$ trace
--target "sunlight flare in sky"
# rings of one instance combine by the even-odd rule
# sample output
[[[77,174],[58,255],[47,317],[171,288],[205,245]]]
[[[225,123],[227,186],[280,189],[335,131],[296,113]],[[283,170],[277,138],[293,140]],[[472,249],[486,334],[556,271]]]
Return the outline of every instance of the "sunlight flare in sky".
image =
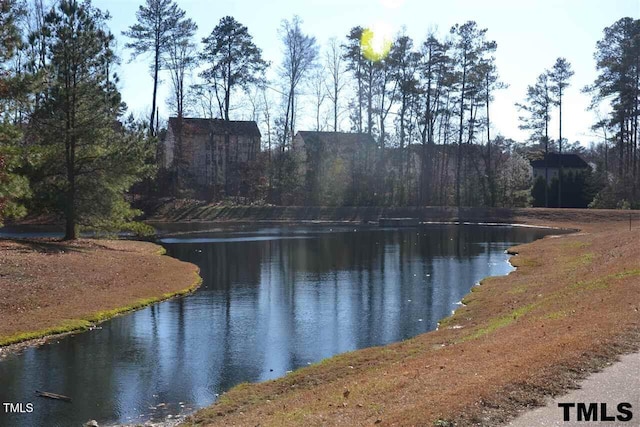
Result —
[[[389,53],[392,46],[392,31],[390,26],[383,22],[377,22],[363,31],[361,41],[361,47],[363,54],[368,60],[376,62],[385,58]]]

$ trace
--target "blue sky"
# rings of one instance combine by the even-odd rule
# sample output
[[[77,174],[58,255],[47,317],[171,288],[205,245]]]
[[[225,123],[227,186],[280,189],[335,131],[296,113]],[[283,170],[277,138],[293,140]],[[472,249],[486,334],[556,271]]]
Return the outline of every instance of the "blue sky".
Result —
[[[501,78],[510,88],[496,92],[492,115],[494,132],[516,139],[525,139],[527,135],[518,129],[518,112],[513,103],[522,101],[527,88],[545,68],[550,68],[560,55],[571,61],[575,73],[565,99],[563,110],[563,135],[571,142],[579,140],[585,143],[595,139],[589,129],[594,120],[593,114],[585,111],[590,99],[579,90],[594,81],[596,73],[593,57],[596,43],[601,38],[603,29],[624,16],[640,17],[640,0],[475,0],[455,0],[439,1],[417,0],[177,0],[178,5],[199,25],[198,41],[209,34],[223,16],[230,15],[246,26],[265,57],[276,65],[281,62],[281,43],[277,34],[281,21],[297,14],[303,19],[303,31],[316,37],[322,47],[332,36],[342,41],[352,26],[368,26],[381,21],[396,31],[405,28],[416,44],[421,43],[429,31],[434,29],[443,36],[453,24],[475,20],[481,28],[488,28],[487,37],[497,42],[496,61]],[[143,0],[93,0],[94,5],[111,13],[110,28],[119,40],[122,63],[120,72],[122,94],[130,109],[139,116],[149,111],[152,83],[145,58],[129,63],[129,53],[123,47],[126,40],[119,34],[135,22],[135,12]],[[169,114],[164,101],[169,88],[168,76],[165,76],[160,101],[161,117]],[[553,123],[552,138],[557,136],[557,125]]]

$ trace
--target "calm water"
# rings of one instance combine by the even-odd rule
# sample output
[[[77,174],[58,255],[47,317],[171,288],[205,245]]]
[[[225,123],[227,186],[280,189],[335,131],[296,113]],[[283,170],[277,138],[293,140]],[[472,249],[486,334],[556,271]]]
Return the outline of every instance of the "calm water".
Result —
[[[505,274],[512,270],[504,251],[514,244],[532,241],[549,232],[541,229],[479,226],[434,226],[408,229],[348,228],[267,228],[172,235],[161,240],[170,255],[200,265],[204,285],[193,295],[159,304],[102,324],[100,328],[14,355],[0,362],[0,402],[33,402],[34,410],[32,414],[6,415],[0,407],[0,426],[78,426],[92,418],[102,423],[142,422],[187,413],[216,401],[217,396],[238,383],[264,381],[338,353],[402,340],[436,328],[438,320],[450,314],[462,297],[484,276]],[[73,403],[47,400],[33,396],[36,389],[72,396]]]

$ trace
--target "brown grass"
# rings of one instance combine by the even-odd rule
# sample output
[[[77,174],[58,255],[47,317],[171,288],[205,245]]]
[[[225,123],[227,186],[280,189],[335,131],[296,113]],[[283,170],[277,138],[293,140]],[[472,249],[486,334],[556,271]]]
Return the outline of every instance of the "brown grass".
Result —
[[[192,290],[198,285],[197,267],[162,255],[164,250],[159,246],[150,243],[129,241],[81,240],[71,243],[48,240],[20,240],[16,241],[0,241],[0,347],[50,335],[86,329],[93,324],[130,310]],[[16,348],[0,348],[0,355]]]
[[[526,408],[539,405],[545,396],[554,395],[574,385],[576,381],[622,353],[637,350],[640,344],[640,226],[635,222],[632,232],[622,213],[616,221],[605,215],[586,212],[584,217],[546,210],[542,219],[529,215],[522,220],[529,223],[581,229],[580,233],[547,238],[513,249],[519,254],[511,260],[518,270],[507,276],[486,280],[465,299],[467,305],[442,322],[440,329],[400,343],[340,355],[273,381],[236,387],[222,396],[216,404],[199,412],[187,421],[187,425],[230,426],[396,425],[400,426],[499,425]]]

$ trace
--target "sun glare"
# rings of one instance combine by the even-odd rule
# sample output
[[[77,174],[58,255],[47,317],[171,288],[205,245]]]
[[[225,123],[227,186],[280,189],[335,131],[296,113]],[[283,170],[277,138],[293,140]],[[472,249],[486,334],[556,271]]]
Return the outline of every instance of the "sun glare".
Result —
[[[392,45],[392,41],[391,28],[387,25],[383,23],[377,23],[369,28],[367,28],[362,32],[361,45],[362,53],[368,60],[376,62],[384,59],[388,55]]]

